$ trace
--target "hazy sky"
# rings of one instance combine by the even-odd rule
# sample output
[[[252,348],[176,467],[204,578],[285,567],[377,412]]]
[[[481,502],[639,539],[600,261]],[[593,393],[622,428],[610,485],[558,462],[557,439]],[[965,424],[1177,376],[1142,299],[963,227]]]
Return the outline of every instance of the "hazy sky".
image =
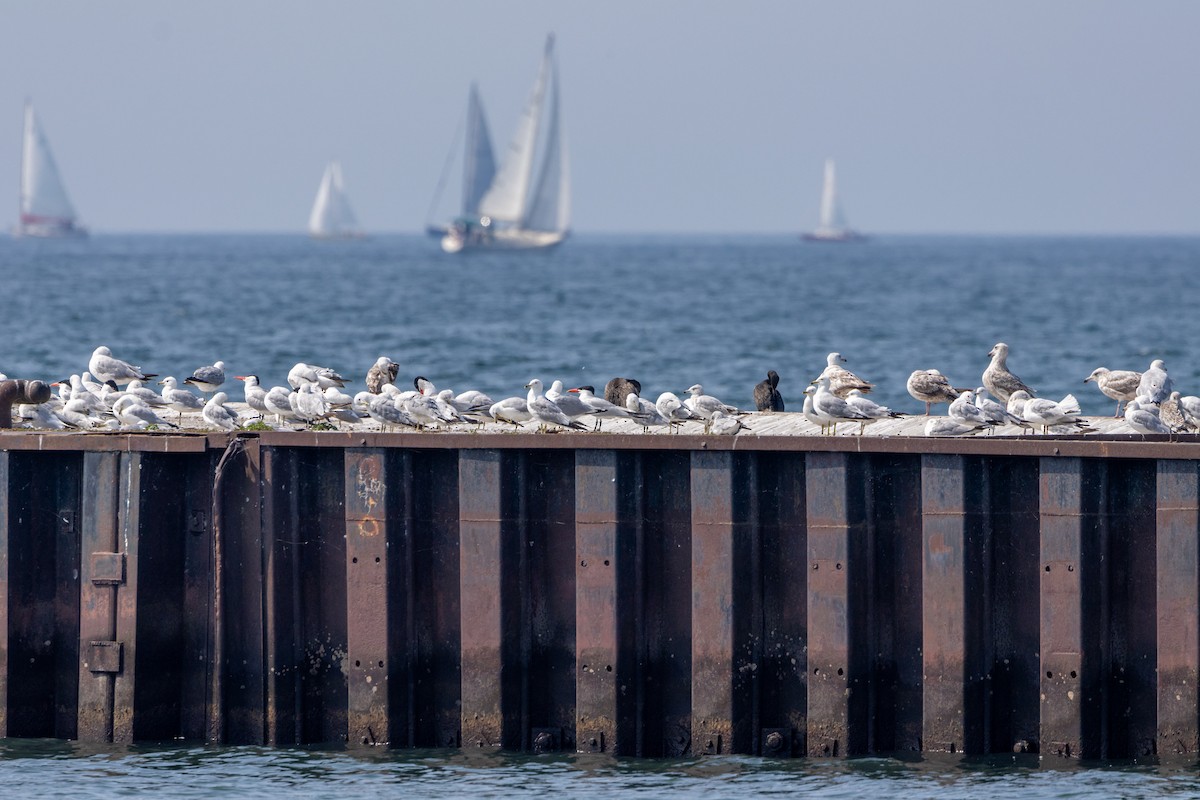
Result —
[[[81,220],[97,231],[302,231],[326,161],[340,157],[352,203],[369,231],[415,231],[422,227],[473,79],[478,81],[498,151],[506,144],[535,75],[545,34],[556,32],[573,181],[573,228],[580,232],[796,232],[816,224],[823,157],[834,156],[849,222],[871,233],[1200,233],[1200,43],[1200,2],[1141,2],[854,2],[649,0],[593,2],[298,2],[291,0],[8,2],[0,5],[0,122],[0,186],[11,187],[11,209],[0,214],[3,229],[15,220],[23,98],[32,97]]]

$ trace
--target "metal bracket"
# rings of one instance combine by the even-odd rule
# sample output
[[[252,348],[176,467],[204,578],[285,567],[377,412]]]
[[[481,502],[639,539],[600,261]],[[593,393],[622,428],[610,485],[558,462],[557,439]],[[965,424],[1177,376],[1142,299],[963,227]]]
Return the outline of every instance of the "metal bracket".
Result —
[[[582,731],[579,742],[579,752],[594,753],[600,753],[605,752],[606,745],[604,732],[599,730]]]
[[[761,754],[765,757],[783,758],[792,756],[794,751],[793,732],[788,728],[763,728],[761,732]]]
[[[91,554],[91,580],[94,585],[118,585],[125,582],[125,553],[95,552]]]
[[[202,534],[207,530],[208,524],[208,515],[206,511],[202,509],[193,509],[188,512],[188,531],[194,535],[198,535]]]
[[[115,641],[93,641],[89,643],[87,668],[94,673],[121,673],[123,665],[123,643]]]

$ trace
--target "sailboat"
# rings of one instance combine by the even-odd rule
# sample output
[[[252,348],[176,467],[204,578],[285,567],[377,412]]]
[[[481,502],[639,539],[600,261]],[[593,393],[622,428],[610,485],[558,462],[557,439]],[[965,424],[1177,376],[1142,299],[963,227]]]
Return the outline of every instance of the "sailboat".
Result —
[[[553,52],[554,36],[548,36],[540,70],[502,165],[496,169],[489,133],[477,90],[472,85],[468,103],[468,120],[464,162],[462,212],[444,231],[430,227],[430,233],[441,233],[441,247],[447,254],[474,249],[545,249],[559,244],[568,236],[570,215],[570,189],[565,140],[560,123],[558,66]],[[535,161],[540,167],[534,180]]]
[[[68,197],[47,140],[35,114],[31,102],[25,103],[23,146],[19,198],[19,221],[14,230],[14,236],[50,238],[76,238],[87,236],[86,229],[78,225],[75,211]]]
[[[846,224],[843,212],[837,198],[834,160],[827,157],[824,167],[824,182],[821,200],[819,225],[814,231],[803,234],[803,240],[820,242],[852,242],[865,240],[865,236],[849,228]]]
[[[310,215],[308,227],[309,233],[313,238],[332,239],[359,238],[363,235],[345,192],[340,163],[334,160],[326,168]]]

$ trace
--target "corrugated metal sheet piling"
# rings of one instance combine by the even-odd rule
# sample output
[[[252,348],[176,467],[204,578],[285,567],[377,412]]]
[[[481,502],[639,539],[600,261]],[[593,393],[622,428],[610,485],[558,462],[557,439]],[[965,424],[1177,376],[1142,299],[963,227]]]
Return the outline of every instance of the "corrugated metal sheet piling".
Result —
[[[601,752],[655,757],[736,753],[820,757],[896,751],[1011,752],[1114,758],[1200,750],[1200,440],[1144,441],[1137,437],[935,440],[921,438],[281,433],[225,435],[75,435],[2,432],[0,446],[0,733],[9,737],[61,737],[95,742],[182,739],[213,742]]]

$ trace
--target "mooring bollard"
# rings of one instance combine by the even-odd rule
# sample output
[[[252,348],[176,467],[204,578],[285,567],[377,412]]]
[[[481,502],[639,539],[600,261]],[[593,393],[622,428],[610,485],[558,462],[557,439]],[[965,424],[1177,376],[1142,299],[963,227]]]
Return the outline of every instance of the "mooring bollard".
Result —
[[[43,381],[35,380],[30,381],[22,380],[5,380],[0,382],[0,429],[7,429],[12,427],[11,413],[13,404],[40,404],[50,400],[52,393],[50,386]]]

